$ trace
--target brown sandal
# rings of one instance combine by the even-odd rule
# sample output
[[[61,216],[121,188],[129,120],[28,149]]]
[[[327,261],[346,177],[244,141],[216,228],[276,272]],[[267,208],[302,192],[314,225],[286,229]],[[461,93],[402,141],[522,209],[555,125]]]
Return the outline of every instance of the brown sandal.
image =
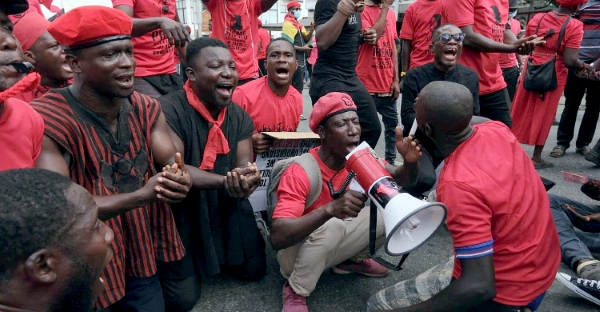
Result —
[[[588,146],[583,146],[585,147],[577,148],[576,149],[576,153],[581,155],[586,156],[591,150],[592,149]]]

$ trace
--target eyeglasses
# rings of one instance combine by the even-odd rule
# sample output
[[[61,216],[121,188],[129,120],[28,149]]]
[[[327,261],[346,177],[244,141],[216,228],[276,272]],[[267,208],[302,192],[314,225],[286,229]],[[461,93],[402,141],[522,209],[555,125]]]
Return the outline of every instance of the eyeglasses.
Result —
[[[455,39],[453,40],[457,43],[462,43],[466,35],[465,33],[450,34],[446,33],[441,33],[437,39],[438,40],[444,44],[445,44],[449,43],[451,39]]]
[[[334,174],[334,176],[330,179],[332,180],[327,181],[327,185],[329,189],[330,193],[331,196],[334,200],[339,198],[345,193],[346,189],[352,180],[355,176],[356,175],[352,172],[349,173],[339,190],[335,191],[332,181],[333,179],[340,171],[339,171]]]
[[[169,11],[168,0],[162,0],[163,5],[162,8],[162,14],[166,14],[165,15],[169,13]]]

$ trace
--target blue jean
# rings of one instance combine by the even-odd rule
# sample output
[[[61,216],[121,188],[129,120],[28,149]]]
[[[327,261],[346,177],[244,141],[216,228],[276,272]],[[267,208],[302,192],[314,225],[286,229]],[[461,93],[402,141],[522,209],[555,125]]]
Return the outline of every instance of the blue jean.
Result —
[[[396,99],[392,97],[381,97],[374,95],[372,96],[377,112],[381,115],[384,126],[385,150],[385,160],[393,165],[396,158],[397,149],[396,148],[395,129],[399,124],[398,109],[397,111]]]
[[[565,208],[565,204],[571,205],[575,211],[584,216],[596,213],[600,213],[600,206],[592,206],[577,202],[565,197],[551,194],[549,196],[551,209],[559,236],[563,262],[575,270],[575,265],[578,261],[588,259],[594,259],[591,252],[600,252],[600,223],[583,221],[577,218],[572,212]]]

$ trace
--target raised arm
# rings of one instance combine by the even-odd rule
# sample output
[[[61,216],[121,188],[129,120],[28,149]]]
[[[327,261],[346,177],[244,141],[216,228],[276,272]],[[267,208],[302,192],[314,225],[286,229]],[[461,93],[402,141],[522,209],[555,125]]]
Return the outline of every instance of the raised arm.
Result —
[[[133,25],[132,36],[137,37],[141,36],[149,32],[157,29],[161,29],[169,39],[170,44],[178,46],[184,46],[190,39],[189,35],[182,24],[177,21],[164,17],[140,18],[133,18],[134,12],[133,7],[126,5],[117,5],[115,8],[124,12],[132,18]]]

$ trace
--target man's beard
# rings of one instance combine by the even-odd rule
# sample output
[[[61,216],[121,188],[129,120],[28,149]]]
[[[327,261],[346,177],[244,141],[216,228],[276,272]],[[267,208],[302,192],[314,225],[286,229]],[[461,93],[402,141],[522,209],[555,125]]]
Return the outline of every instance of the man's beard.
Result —
[[[213,102],[217,108],[222,109],[230,105],[232,103],[231,99],[228,103],[220,103],[217,99],[215,93],[213,93],[212,96]]]
[[[94,311],[93,307],[94,301],[92,290],[92,287],[95,280],[89,280],[92,275],[91,270],[82,260],[77,260],[73,262],[78,268],[70,278],[69,283],[65,288],[60,299],[55,302],[49,311],[56,312],[90,312]]]

